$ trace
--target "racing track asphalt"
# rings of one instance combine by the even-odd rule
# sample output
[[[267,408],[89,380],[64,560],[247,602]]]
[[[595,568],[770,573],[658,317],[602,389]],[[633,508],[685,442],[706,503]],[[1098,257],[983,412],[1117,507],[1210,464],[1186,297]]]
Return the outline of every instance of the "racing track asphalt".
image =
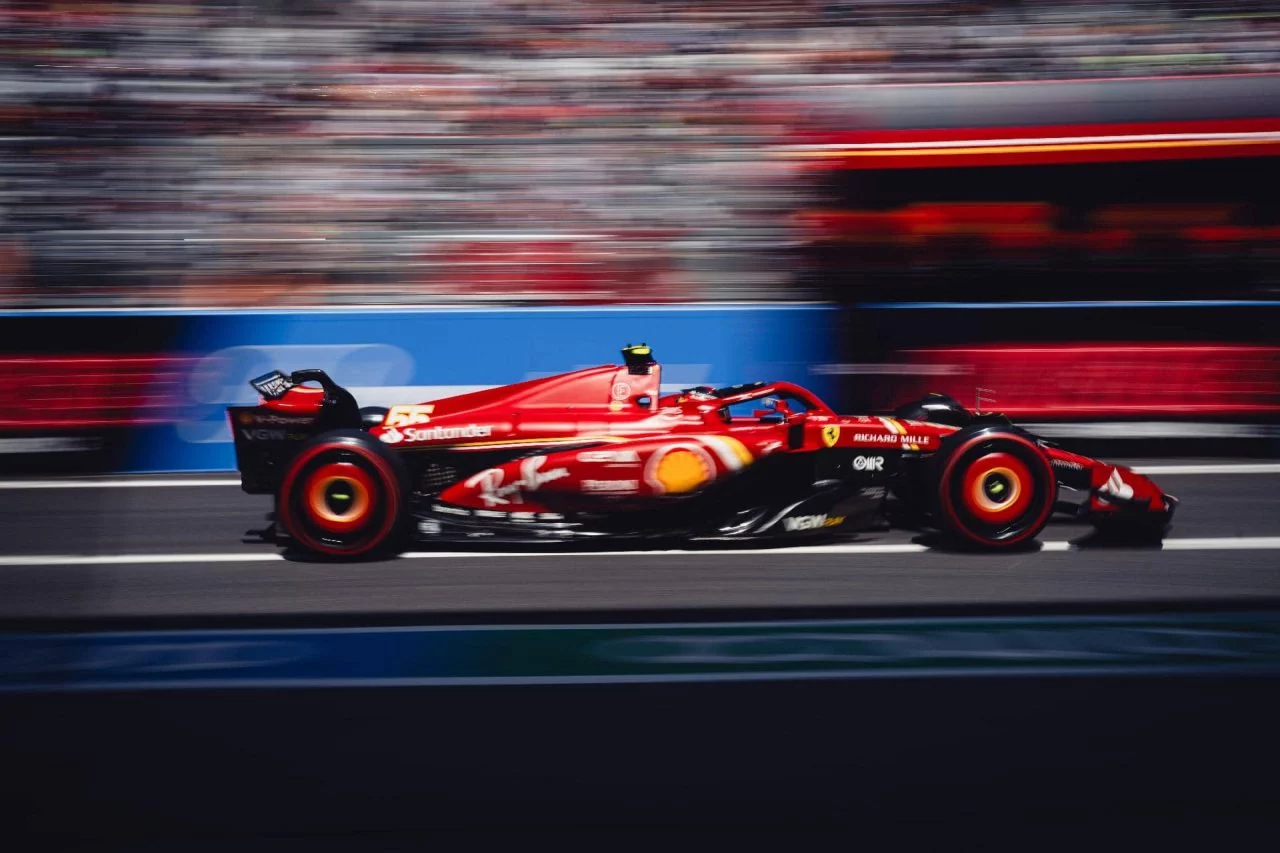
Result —
[[[418,614],[509,613],[512,619],[538,611],[678,610],[686,609],[1144,602],[1280,598],[1280,538],[1268,548],[1240,547],[1239,537],[1280,537],[1280,471],[1244,473],[1217,459],[1222,472],[1153,477],[1182,501],[1170,539],[1213,538],[1202,550],[1085,547],[1066,550],[1064,543],[1088,538],[1089,526],[1073,522],[1053,523],[1040,539],[1062,550],[992,555],[941,552],[879,553],[858,550],[861,545],[908,545],[916,534],[906,531],[865,534],[845,552],[663,552],[565,555],[545,553],[481,554],[340,564],[280,560],[272,544],[242,542],[244,532],[260,526],[269,502],[226,485],[17,489],[0,484],[0,618],[52,618],[338,614]],[[97,554],[111,560],[97,563],[50,557]],[[237,554],[225,563],[206,557]]]

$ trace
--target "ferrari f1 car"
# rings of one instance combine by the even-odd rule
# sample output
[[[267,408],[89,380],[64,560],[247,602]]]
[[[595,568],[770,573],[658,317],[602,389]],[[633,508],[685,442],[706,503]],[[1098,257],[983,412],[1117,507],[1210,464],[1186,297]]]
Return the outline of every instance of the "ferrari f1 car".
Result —
[[[321,371],[271,372],[250,382],[262,397],[260,405],[229,408],[242,489],[275,497],[271,534],[291,547],[335,558],[391,552],[415,538],[431,542],[499,542],[766,540],[792,542],[893,524],[937,530],[945,537],[975,547],[1006,550],[1035,538],[1055,512],[1077,515],[1107,529],[1161,536],[1178,503],[1142,474],[1059,449],[996,414],[969,411],[948,396],[930,395],[883,414],[839,415],[810,391],[789,382],[763,382],[662,393],[660,367],[647,346],[627,346],[622,365],[600,366],[422,403],[362,409],[352,395]]]

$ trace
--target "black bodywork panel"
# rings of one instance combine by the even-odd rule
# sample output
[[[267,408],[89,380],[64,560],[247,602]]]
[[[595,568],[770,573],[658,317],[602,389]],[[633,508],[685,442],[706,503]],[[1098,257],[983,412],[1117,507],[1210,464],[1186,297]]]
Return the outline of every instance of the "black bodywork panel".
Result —
[[[618,510],[611,513],[607,498],[593,511],[540,512],[514,517],[509,513],[440,504],[434,497],[448,484],[511,458],[488,455],[484,460],[457,459],[464,454],[415,453],[415,492],[410,511],[415,535],[430,541],[559,542],[575,540],[636,540],[687,541],[789,539],[872,528],[884,522],[883,506],[899,473],[902,457],[902,452],[840,448],[799,454],[783,453],[765,457],[744,471],[689,496],[664,498],[643,509],[618,498]],[[463,470],[454,466],[461,460],[467,464]]]

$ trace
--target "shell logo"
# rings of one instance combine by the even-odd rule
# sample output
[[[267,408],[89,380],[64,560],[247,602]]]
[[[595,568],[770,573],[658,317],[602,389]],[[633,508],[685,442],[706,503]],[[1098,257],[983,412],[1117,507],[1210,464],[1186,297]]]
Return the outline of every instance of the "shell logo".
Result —
[[[645,470],[645,480],[657,494],[684,494],[695,490],[715,480],[718,474],[717,458],[726,472],[736,472],[755,461],[749,449],[738,439],[725,436],[692,436],[689,440],[660,447],[649,457]]]
[[[678,448],[663,454],[654,467],[653,479],[661,486],[663,492],[677,494],[690,492],[715,478],[715,470],[714,463],[706,452],[701,450]]]

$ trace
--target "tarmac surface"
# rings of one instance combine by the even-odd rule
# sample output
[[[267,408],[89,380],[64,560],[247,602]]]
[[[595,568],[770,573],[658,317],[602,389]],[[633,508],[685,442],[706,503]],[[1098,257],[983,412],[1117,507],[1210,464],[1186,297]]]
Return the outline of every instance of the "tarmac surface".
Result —
[[[1076,521],[1055,522],[1042,534],[1040,550],[1003,554],[958,553],[935,549],[916,531],[899,530],[864,534],[838,543],[789,548],[553,553],[542,551],[417,551],[397,559],[354,563],[306,562],[283,558],[277,546],[244,538],[247,531],[263,527],[269,499],[243,494],[229,475],[0,483],[0,515],[5,545],[0,555],[0,618],[52,619],[223,616],[506,614],[511,618],[546,612],[683,611],[741,608],[852,608],[878,606],[1152,603],[1259,600],[1280,597],[1280,466],[1247,460],[1212,460],[1200,464],[1130,461],[1183,501],[1163,547],[1107,547],[1091,542],[1091,527]]]

